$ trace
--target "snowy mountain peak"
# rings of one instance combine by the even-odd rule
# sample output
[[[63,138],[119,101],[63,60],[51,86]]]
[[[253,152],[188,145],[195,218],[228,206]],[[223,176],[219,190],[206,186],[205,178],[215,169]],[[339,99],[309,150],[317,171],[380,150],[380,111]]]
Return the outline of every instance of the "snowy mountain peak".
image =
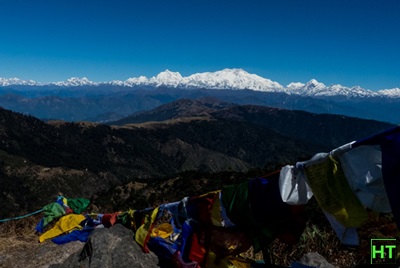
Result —
[[[79,86],[92,85],[96,85],[97,83],[91,81],[87,78],[85,77],[81,78],[77,77],[72,77],[64,81],[57,82],[53,83],[49,83],[59,86]]]
[[[298,82],[293,82],[289,84],[288,83],[287,88],[290,90],[297,90],[302,88],[306,85],[304,83]]]
[[[386,89],[380,90],[379,89],[378,94],[388,97],[396,98],[400,98],[400,88],[394,88],[392,89]]]
[[[35,81],[31,80],[24,80],[17,78],[0,78],[0,86],[20,85],[25,85],[30,86],[41,85],[41,84]]]
[[[283,90],[283,87],[278,83],[247,72],[242,69],[224,69],[220,71],[212,72],[197,73],[186,77],[184,77],[178,72],[173,72],[168,69],[149,79],[144,76],[137,78],[128,78],[125,82],[119,81],[112,81],[111,84],[131,86],[144,85],[157,86],[155,87],[163,86],[189,88],[227,89],[247,89],[261,91],[274,91]]]
[[[254,74],[250,74],[242,69],[222,69],[224,70],[213,72],[207,72],[194,74],[184,78],[186,84],[190,87],[199,87],[215,89],[248,89],[258,91],[278,91],[283,90],[283,87],[278,83]]]
[[[311,79],[310,81],[305,84],[299,83],[292,83],[287,86],[287,93],[292,94],[296,94],[305,96],[320,97],[325,97],[340,96],[348,98],[351,97],[362,97],[360,98],[375,96],[377,95],[377,93],[369,90],[364,89],[358,86],[355,86],[351,88],[346,87],[339,84],[336,84],[328,86],[324,84],[319,82],[315,79]]]
[[[222,74],[230,74],[238,76],[244,75],[248,75],[250,74],[246,71],[240,68],[226,68],[220,71],[217,71],[217,73]]]
[[[161,72],[155,77],[159,80],[163,79],[168,80],[168,79],[171,80],[171,79],[176,80],[180,80],[182,79],[182,75],[178,72],[173,72],[167,69],[163,72]]]
[[[150,83],[154,84],[157,86],[165,85],[166,86],[172,86],[176,87],[177,86],[181,83],[183,78],[181,74],[178,72],[172,72],[168,69],[163,72],[160,73],[155,77],[150,78]]]
[[[400,98],[400,88],[386,89],[377,91],[373,91],[364,89],[359,86],[347,87],[337,84],[327,86],[323,83],[319,82],[315,79],[312,79],[306,83],[297,82],[293,82],[284,87],[278,83],[266,78],[248,72],[239,68],[227,68],[222,70],[211,72],[196,73],[185,77],[178,72],[174,72],[167,69],[153,77],[149,78],[142,76],[130,78],[124,81],[116,80],[108,82],[94,82],[85,77],[72,77],[64,81],[49,83],[39,83],[32,80],[23,80],[16,78],[0,78],[0,86],[4,87],[17,85],[21,86],[55,86],[70,87],[103,85],[128,87],[145,86],[156,87],[163,86],[177,88],[201,88],[221,90],[250,90],[266,92],[278,92],[305,96],[318,97],[326,97],[339,96],[347,98],[354,97],[361,97],[361,98],[378,96],[394,98]]]
[[[65,81],[72,83],[88,83],[88,82],[90,83],[89,79],[85,77],[81,78],[77,77],[72,77],[68,79]]]
[[[306,87],[310,89],[318,88],[322,88],[326,87],[325,84],[319,82],[315,79],[311,79],[310,81],[305,84],[305,88]]]
[[[290,94],[296,94],[308,96],[316,96],[321,95],[321,91],[322,92],[327,88],[324,84],[319,82],[315,79],[311,79],[310,81],[305,84],[299,82],[295,83],[290,83],[287,87],[286,92]]]
[[[128,86],[138,85],[143,84],[147,84],[149,83],[149,79],[145,76],[139,76],[141,77],[134,78],[130,78],[125,81],[125,83],[123,82],[119,81],[117,82],[122,83]],[[115,82],[114,80],[113,82]]]

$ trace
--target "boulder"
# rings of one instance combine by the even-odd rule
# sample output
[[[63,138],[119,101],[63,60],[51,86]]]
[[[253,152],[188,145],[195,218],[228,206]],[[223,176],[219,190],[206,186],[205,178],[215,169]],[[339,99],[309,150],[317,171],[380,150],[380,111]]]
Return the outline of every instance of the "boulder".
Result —
[[[141,248],[134,239],[134,233],[118,223],[110,228],[99,228],[94,230],[81,252],[73,254],[61,264],[50,265],[51,268],[85,268],[94,267],[98,268],[105,267],[138,267],[142,268],[149,267],[158,267],[158,257],[153,253],[144,253]]]
[[[300,263],[306,265],[313,267],[326,268],[335,268],[335,266],[330,263],[322,256],[319,253],[315,252],[311,252],[306,254],[301,258]]]

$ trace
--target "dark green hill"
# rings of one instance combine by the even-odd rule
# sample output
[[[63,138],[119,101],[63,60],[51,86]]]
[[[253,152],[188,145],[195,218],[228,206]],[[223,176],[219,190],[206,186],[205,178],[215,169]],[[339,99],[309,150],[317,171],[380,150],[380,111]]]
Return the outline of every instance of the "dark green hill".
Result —
[[[375,121],[330,115],[317,115],[304,112],[283,110],[256,106],[239,106],[212,100],[191,101],[182,100],[139,115],[143,119],[154,121],[167,119],[171,120],[122,126],[111,126],[84,122],[78,123],[70,123],[55,121],[46,123],[33,117],[0,109],[0,202],[3,208],[0,213],[0,217],[37,209],[52,201],[59,191],[70,197],[90,197],[132,182],[152,183],[155,187],[167,177],[186,172],[211,174],[221,172],[247,172],[255,169],[269,170],[307,158],[318,152],[332,149],[347,142],[365,137],[391,127],[391,125]],[[182,193],[189,191],[183,185],[189,185],[187,176],[183,176],[185,181],[178,184],[180,189],[165,189]],[[153,192],[150,186],[145,191]]]
[[[226,120],[247,123],[260,126],[294,139],[300,140],[308,144],[315,144],[319,148],[326,150],[332,149],[351,141],[363,138],[394,126],[393,124],[372,120],[362,119],[340,115],[326,114],[316,114],[303,111],[281,109],[262,106],[250,105],[239,105],[231,104],[213,99],[209,99],[189,100],[185,99],[166,104],[152,110],[138,113],[117,121],[110,123],[118,125],[140,123],[151,121],[162,121],[185,117],[196,117],[201,116],[216,120]]]
[[[126,127],[118,127],[89,123],[69,123],[57,121],[46,123],[35,118],[0,109],[0,185],[4,185],[0,194],[0,202],[4,205],[0,216],[36,209],[50,202],[59,191],[68,196],[89,196],[103,192],[112,187],[133,181],[160,180],[165,177],[185,171],[206,172],[213,173],[227,170],[243,172],[250,169],[289,163],[301,157],[310,156],[317,148],[309,144],[288,138],[258,125],[228,120],[191,120]]]
[[[185,117],[200,117],[209,116],[209,113],[226,108],[230,107],[237,106],[236,104],[224,102],[214,98],[209,97],[207,98],[202,98],[194,100],[190,99],[182,99],[165,104],[158,107],[149,111],[142,111],[116,121],[110,122],[107,124],[112,125],[121,125],[138,123],[142,123],[152,121],[159,121],[157,122],[173,119]]]
[[[237,106],[210,113],[213,118],[220,120],[230,120],[250,123],[258,125],[294,139],[300,140],[304,142],[311,143],[329,150],[355,140],[361,139],[393,127],[393,124],[372,120],[361,119],[357,118],[340,115],[326,114],[316,114],[303,111],[298,111],[272,108],[263,106],[245,105],[243,106]]]

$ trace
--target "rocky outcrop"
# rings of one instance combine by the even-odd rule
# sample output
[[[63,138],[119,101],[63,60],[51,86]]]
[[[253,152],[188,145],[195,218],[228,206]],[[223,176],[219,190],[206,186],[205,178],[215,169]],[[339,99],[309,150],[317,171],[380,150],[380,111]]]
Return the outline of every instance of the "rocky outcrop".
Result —
[[[322,256],[319,253],[315,252],[311,252],[306,254],[301,258],[300,262],[301,264],[306,265],[312,267],[331,268],[335,268],[335,266],[330,263]]]
[[[93,231],[88,241],[85,245],[80,253],[74,253],[61,264],[50,265],[51,268],[82,268],[121,267],[136,267],[141,268],[154,267],[158,267],[158,257],[153,253],[144,253],[140,247],[133,238],[134,234],[132,231],[119,224],[117,224],[108,229],[104,228],[99,228]]]

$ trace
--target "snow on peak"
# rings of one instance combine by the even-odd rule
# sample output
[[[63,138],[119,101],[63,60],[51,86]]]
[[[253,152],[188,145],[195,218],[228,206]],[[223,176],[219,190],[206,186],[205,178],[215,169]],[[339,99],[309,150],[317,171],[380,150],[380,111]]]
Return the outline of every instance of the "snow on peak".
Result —
[[[93,85],[97,85],[97,83],[91,81],[87,78],[85,77],[81,78],[77,77],[72,77],[64,81],[57,82],[53,83],[50,83],[59,86],[78,86]]]
[[[92,84],[93,82],[89,80],[89,79],[85,77],[81,78],[77,77],[72,77],[68,79],[67,78],[67,82],[73,84],[78,84],[76,85],[83,84]]]
[[[154,84],[156,86],[163,86],[161,85],[177,87],[182,81],[183,77],[182,76],[179,72],[172,72],[167,69],[163,72],[159,73],[156,77],[153,77],[149,79],[150,84]]]
[[[296,94],[305,96],[322,97],[340,96],[349,97],[363,97],[376,96],[378,93],[368,90],[364,89],[358,86],[351,87],[351,88],[343,86],[339,84],[335,84],[327,86],[324,84],[319,82],[315,79],[311,79],[310,81],[305,84],[299,83],[290,83],[287,87],[287,93],[292,94]]]
[[[149,83],[149,79],[145,76],[141,76],[137,78],[136,77],[134,78],[130,78],[125,81],[126,82],[121,82],[124,83],[124,85],[131,86],[143,84],[147,84]],[[117,81],[120,82],[122,81]]]
[[[276,91],[283,90],[283,87],[278,83],[247,72],[242,69],[224,69],[220,71],[212,72],[197,73],[186,77],[184,77],[178,72],[173,72],[168,69],[149,79],[144,76],[137,78],[130,78],[123,82],[119,81],[112,81],[113,84],[132,86],[140,85],[163,86],[189,88],[227,89],[247,89],[261,91]]]
[[[386,89],[380,90],[379,89],[378,94],[388,97],[395,98],[400,98],[400,88],[393,88],[391,89]]]
[[[283,90],[283,87],[278,83],[254,74],[251,74],[241,69],[224,69],[224,70],[213,72],[207,72],[194,74],[184,78],[185,82],[188,87],[208,88],[215,89],[248,89],[258,91],[278,91]]]
[[[178,80],[182,79],[182,77],[180,73],[178,72],[173,72],[167,69],[163,72],[161,72],[155,77],[160,80],[161,79],[178,79]]]
[[[287,87],[288,89],[293,90],[297,90],[302,88],[306,85],[304,83],[298,82],[293,82],[287,85]]]
[[[150,78],[143,76],[130,78],[124,81],[117,80],[106,82],[94,82],[85,77],[71,77],[65,81],[49,83],[39,83],[32,80],[23,80],[16,78],[0,78],[0,86],[10,86],[14,85],[35,86],[47,85],[68,87],[77,86],[91,86],[104,85],[129,87],[142,86],[148,86],[157,87],[162,86],[178,88],[198,88],[215,89],[250,90],[268,92],[281,92],[305,96],[320,97],[342,96],[347,98],[352,97],[369,97],[378,96],[396,98],[400,98],[400,88],[386,89],[374,91],[364,89],[358,86],[346,87],[339,84],[335,84],[327,86],[313,78],[306,83],[297,82],[293,82],[284,87],[278,83],[266,78],[248,72],[239,68],[227,68],[213,72],[209,72],[197,73],[184,77],[178,72],[174,72],[167,69],[157,75]]]
[[[325,84],[319,82],[315,79],[311,79],[310,81],[305,84],[303,84],[299,82],[294,83],[290,83],[287,87],[286,92],[290,94],[296,94],[308,96],[312,96],[319,95],[320,92],[325,90],[326,88]]]
[[[32,80],[24,80],[17,78],[0,78],[0,86],[4,86],[19,85],[25,85],[30,86],[41,85],[41,84]]]
[[[226,68],[220,71],[215,72],[217,73],[222,74],[228,74],[236,76],[244,76],[251,75],[248,72],[240,68]]]
[[[306,83],[305,87],[307,87],[309,89],[319,89],[327,87],[325,85],[325,84],[319,82],[315,79],[311,79],[310,81]]]

